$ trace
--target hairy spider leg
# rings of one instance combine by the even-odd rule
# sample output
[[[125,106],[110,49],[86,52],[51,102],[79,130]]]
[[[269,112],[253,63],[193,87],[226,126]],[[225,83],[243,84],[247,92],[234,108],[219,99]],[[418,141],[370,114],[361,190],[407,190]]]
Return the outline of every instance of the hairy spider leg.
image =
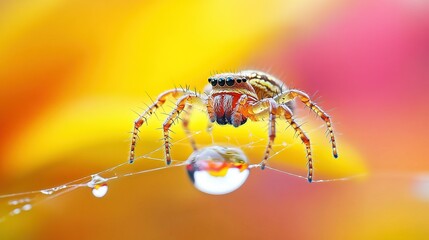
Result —
[[[268,110],[269,118],[269,129],[268,134],[269,138],[268,142],[262,162],[260,164],[262,170],[265,169],[266,162],[268,161],[269,155],[272,149],[272,146],[276,136],[276,124],[275,126],[278,105],[277,104],[273,99],[267,98],[254,103],[255,104],[251,105],[250,110],[252,113],[259,112],[254,115],[254,120],[258,121],[262,120],[262,117],[267,115],[266,114]]]
[[[322,120],[324,120],[327,126],[328,131],[329,131],[331,146],[332,146],[333,155],[336,159],[338,156],[336,142],[330,118],[330,116],[317,105],[313,102],[311,101],[309,96],[303,92],[298,90],[292,89],[275,96],[274,98],[276,102],[282,105],[292,100],[297,97],[303,103],[319,116]]]
[[[272,148],[272,145],[276,136],[275,127],[275,123],[276,117],[284,117],[287,121],[293,128],[300,137],[306,148],[306,156],[307,160],[308,170],[307,178],[309,182],[312,182],[313,176],[313,167],[312,154],[311,149],[310,140],[293,118],[293,114],[291,110],[285,105],[279,105],[272,99],[266,99],[255,103],[251,108],[251,112],[258,112],[255,116],[255,120],[261,120],[262,116],[265,116],[267,111],[269,111],[269,140],[264,157],[261,163],[261,169],[264,169],[269,157],[270,152]]]
[[[166,161],[167,165],[171,165],[170,145],[169,132],[172,125],[175,119],[178,118],[179,114],[182,112],[186,105],[190,105],[193,99],[197,99],[201,100],[201,98],[200,98],[194,94],[189,93],[185,95],[184,95],[177,100],[175,108],[171,111],[166,120],[163,124],[164,138],[164,144]]]
[[[212,123],[216,121],[216,119],[213,105],[214,103],[213,104],[213,100],[210,96],[207,100],[207,110],[209,118]]]
[[[139,129],[147,119],[149,117],[155,112],[155,110],[162,106],[166,101],[169,96],[176,98],[180,95],[182,95],[188,93],[190,93],[186,90],[180,89],[174,89],[163,92],[159,95],[157,99],[153,104],[149,106],[149,108],[142,113],[137,120],[134,121],[134,128],[133,128],[131,144],[129,158],[129,163],[133,163],[134,162],[136,142],[139,130]]]
[[[293,114],[291,110],[285,105],[280,105],[278,108],[277,114],[284,117],[288,122],[294,129],[298,134],[305,145],[306,147],[306,155],[308,166],[308,171],[307,178],[308,182],[312,182],[313,176],[313,167],[312,154],[310,140],[293,118]]]
[[[191,104],[186,104],[186,105],[183,111],[182,118],[182,124],[184,129],[187,136],[190,140],[191,145],[193,149],[193,151],[197,151],[198,150],[196,146],[195,140],[193,138],[191,133],[189,129],[189,122],[190,116],[192,109],[193,108]]]

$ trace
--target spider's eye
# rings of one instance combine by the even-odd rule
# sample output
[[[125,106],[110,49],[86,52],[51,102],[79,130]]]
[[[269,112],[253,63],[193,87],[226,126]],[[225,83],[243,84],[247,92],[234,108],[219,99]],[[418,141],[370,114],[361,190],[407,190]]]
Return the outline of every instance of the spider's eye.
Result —
[[[241,83],[242,80],[243,79],[240,78],[236,79],[237,84],[238,83]]]
[[[231,77],[227,77],[226,83],[229,87],[230,86],[234,85],[234,79]]]
[[[248,80],[245,78],[243,78],[242,81],[245,82]]]
[[[212,79],[213,78],[208,78],[208,82],[211,83]]]
[[[216,86],[217,84],[217,80],[215,79],[211,79],[210,83],[211,83],[212,86]]]
[[[225,84],[225,79],[223,78],[219,78],[219,81],[218,82],[220,86],[224,86]]]

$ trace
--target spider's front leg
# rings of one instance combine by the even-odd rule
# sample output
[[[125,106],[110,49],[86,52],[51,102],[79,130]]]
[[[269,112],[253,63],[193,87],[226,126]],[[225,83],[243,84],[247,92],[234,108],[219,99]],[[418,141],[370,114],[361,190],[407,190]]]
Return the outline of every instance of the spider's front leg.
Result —
[[[282,105],[289,102],[295,98],[297,98],[314,112],[323,120],[325,121],[330,136],[333,155],[336,159],[338,156],[336,142],[330,118],[330,116],[318,106],[318,105],[311,101],[309,96],[303,92],[298,90],[292,89],[279,94],[274,98],[278,104]]]
[[[195,140],[193,138],[191,133],[189,129],[189,122],[190,116],[192,109],[193,108],[191,104],[186,104],[186,105],[183,111],[182,124],[184,129],[187,136],[190,140],[191,145],[193,149],[193,151],[197,151],[198,150],[196,146]]]
[[[180,95],[187,93],[187,91],[186,90],[178,89],[174,89],[164,92],[159,95],[157,99],[153,104],[149,106],[147,110],[142,113],[136,121],[135,119],[132,135],[129,158],[129,163],[133,163],[134,162],[136,142],[139,130],[139,129],[155,111],[157,109],[163,105],[166,101],[169,96],[176,98]]]
[[[171,111],[166,120],[163,124],[163,126],[164,138],[163,136],[164,142],[165,156],[167,165],[171,165],[171,161],[170,148],[171,148],[170,139],[169,135],[170,129],[175,119],[178,118],[179,115],[184,109],[186,105],[188,109],[192,107],[192,102],[191,102],[193,99],[198,100],[203,100],[195,94],[188,93],[177,100],[175,108]],[[187,122],[183,124],[186,125],[185,131],[190,131],[188,130],[187,129]],[[194,143],[192,148],[196,149],[195,143]],[[189,119],[185,119],[186,122]]]
[[[207,111],[209,118],[210,122],[213,123],[216,121],[215,113],[214,109],[214,105],[212,97],[209,97],[207,100]]]

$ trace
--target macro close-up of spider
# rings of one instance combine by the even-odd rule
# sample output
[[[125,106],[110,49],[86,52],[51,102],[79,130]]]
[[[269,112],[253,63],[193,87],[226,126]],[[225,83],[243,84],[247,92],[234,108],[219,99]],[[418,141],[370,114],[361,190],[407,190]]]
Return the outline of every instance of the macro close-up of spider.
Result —
[[[77,1],[58,0],[38,1],[1,1],[0,19],[0,239],[64,240],[125,239],[203,239],[211,240],[260,239],[399,240],[429,239],[429,162],[417,149],[425,149],[429,132],[426,127],[428,120],[429,1],[344,0],[232,1]]]
[[[305,146],[308,170],[307,177],[308,183],[313,181],[313,163],[310,139],[297,123],[294,118],[294,102],[296,98],[320,117],[326,123],[334,157],[338,158],[336,143],[330,116],[311,100],[309,96],[302,91],[288,88],[283,82],[268,74],[260,71],[247,70],[234,73],[224,73],[216,74],[208,78],[209,85],[205,89],[205,95],[186,89],[172,89],[161,93],[158,97],[138,118],[134,123],[129,160],[131,164],[134,160],[136,143],[139,129],[155,111],[165,103],[169,96],[178,99],[174,107],[163,124],[163,137],[166,163],[170,165],[171,161],[170,149],[171,145],[169,135],[170,127],[183,111],[184,115],[180,118],[184,128],[189,136],[188,125],[191,111],[194,105],[205,105],[210,122],[222,125],[229,124],[238,127],[245,124],[248,119],[252,121],[263,121],[268,118],[268,141],[263,159],[260,164],[261,169],[264,169],[270,154],[276,135],[276,121],[283,118],[294,130],[300,138]],[[197,150],[195,143],[191,139],[192,149]]]

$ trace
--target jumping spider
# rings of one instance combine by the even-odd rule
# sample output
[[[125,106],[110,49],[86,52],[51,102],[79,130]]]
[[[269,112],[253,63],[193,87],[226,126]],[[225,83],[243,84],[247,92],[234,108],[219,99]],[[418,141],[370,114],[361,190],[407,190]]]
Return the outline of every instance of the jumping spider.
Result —
[[[288,89],[283,83],[272,76],[262,72],[248,70],[235,73],[221,73],[208,78],[209,86],[209,90],[207,96],[201,96],[195,92],[184,89],[174,89],[163,92],[157,99],[134,123],[129,160],[131,164],[134,159],[134,152],[139,129],[149,116],[153,114],[156,109],[163,105],[166,101],[167,97],[173,97],[178,99],[174,108],[168,116],[163,125],[166,164],[171,164],[169,130],[173,122],[183,110],[185,114],[182,118],[184,130],[189,133],[188,125],[189,121],[189,114],[193,103],[199,102],[206,106],[208,115],[212,123],[216,122],[221,125],[229,124],[238,127],[246,123],[247,119],[254,121],[261,121],[264,117],[268,115],[269,127],[269,138],[263,159],[260,165],[262,169],[264,169],[270,153],[276,134],[276,119],[283,118],[289,123],[300,137],[306,148],[306,156],[308,163],[308,173],[307,178],[309,182],[312,182],[313,176],[313,167],[310,140],[293,118],[293,100],[297,98],[320,117],[325,121],[329,133],[334,157],[338,157],[335,139],[330,118],[321,108],[311,101],[308,95],[301,91],[293,89]],[[191,142],[195,151],[196,149],[195,143]]]

